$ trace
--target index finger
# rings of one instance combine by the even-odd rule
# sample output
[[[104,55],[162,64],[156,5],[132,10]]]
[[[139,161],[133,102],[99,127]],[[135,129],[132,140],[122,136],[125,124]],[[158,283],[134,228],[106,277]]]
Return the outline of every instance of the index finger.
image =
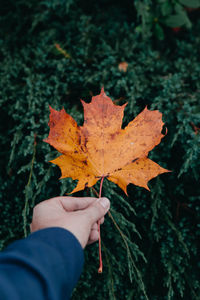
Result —
[[[67,197],[59,197],[59,200],[63,207],[66,211],[74,211],[86,209],[89,206],[96,201],[97,201],[98,198],[90,197],[71,197],[65,196]]]

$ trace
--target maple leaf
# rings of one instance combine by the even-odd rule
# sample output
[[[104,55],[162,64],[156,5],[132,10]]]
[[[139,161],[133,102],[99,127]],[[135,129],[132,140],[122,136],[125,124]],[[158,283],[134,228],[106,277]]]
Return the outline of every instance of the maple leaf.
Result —
[[[88,104],[81,100],[84,110],[84,125],[79,127],[74,119],[62,109],[61,111],[57,111],[50,107],[50,119],[49,123],[50,131],[48,138],[44,141],[48,143],[58,150],[62,155],[50,162],[59,166],[62,174],[61,178],[71,177],[74,180],[78,180],[77,186],[72,192],[76,192],[92,186],[103,177],[115,183],[127,194],[127,185],[131,183],[149,190],[147,182],[158,175],[169,171],[163,168],[148,158],[148,153],[158,144],[164,136],[161,132],[164,124],[162,121],[162,115],[158,110],[151,111],[146,108],[132,121],[123,129],[121,128],[125,105],[119,106],[115,105],[102,89],[100,95],[92,97],[92,101]]]

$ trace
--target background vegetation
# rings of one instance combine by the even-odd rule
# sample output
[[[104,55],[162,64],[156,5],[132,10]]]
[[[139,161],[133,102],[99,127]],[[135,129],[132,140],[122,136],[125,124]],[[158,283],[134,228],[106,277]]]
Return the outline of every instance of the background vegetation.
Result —
[[[1,192],[0,209],[1,213],[0,236],[1,249],[14,240],[22,237],[27,233],[33,206],[43,200],[70,192],[76,184],[69,179],[59,181],[60,170],[47,162],[58,154],[42,140],[48,136],[49,103],[55,110],[63,107],[81,125],[83,121],[83,112],[79,99],[90,101],[92,95],[98,94],[103,85],[107,94],[119,105],[128,102],[125,111],[124,125],[133,119],[146,105],[151,109],[160,109],[169,132],[160,145],[153,150],[149,157],[174,172],[162,175],[150,182],[151,192],[132,185],[128,187],[129,198],[116,186],[110,182],[105,182],[102,194],[111,199],[112,207],[111,212],[114,219],[107,217],[102,229],[104,271],[102,275],[97,274],[98,264],[98,245],[89,246],[85,253],[85,267],[80,281],[73,294],[72,300],[97,299],[140,299],[159,300],[200,299],[200,286],[198,274],[199,260],[198,247],[200,231],[199,220],[200,187],[199,183],[200,121],[200,83],[199,79],[200,69],[200,36],[199,10],[184,9],[187,4],[182,1],[155,1],[154,6],[150,0],[136,1],[123,1],[103,0],[97,1],[63,0],[15,0],[8,0],[1,4],[0,28],[1,32],[0,43],[1,72],[0,91],[1,116],[0,123],[0,157],[1,175],[0,180]],[[170,24],[169,19],[177,21],[177,5],[187,21]],[[85,190],[75,196],[93,195],[95,190]],[[126,71],[120,70],[119,65],[123,61],[129,65]],[[189,2],[195,4],[198,8],[198,1]]]

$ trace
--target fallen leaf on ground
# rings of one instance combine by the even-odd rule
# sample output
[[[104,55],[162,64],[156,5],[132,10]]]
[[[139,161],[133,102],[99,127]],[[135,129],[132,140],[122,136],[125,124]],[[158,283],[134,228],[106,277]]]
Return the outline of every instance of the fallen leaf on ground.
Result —
[[[118,68],[120,71],[126,72],[128,67],[128,63],[124,61],[124,62],[119,63]]]

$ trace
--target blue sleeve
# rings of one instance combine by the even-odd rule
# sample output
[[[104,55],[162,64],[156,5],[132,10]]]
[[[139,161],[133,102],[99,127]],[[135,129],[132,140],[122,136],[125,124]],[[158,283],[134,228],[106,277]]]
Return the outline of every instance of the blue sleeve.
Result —
[[[14,242],[4,251],[0,253],[0,299],[7,300],[58,300],[66,300],[70,298],[71,293],[77,282],[81,273],[83,265],[83,251],[80,244],[73,234],[64,229],[55,227],[37,231],[25,239]]]

